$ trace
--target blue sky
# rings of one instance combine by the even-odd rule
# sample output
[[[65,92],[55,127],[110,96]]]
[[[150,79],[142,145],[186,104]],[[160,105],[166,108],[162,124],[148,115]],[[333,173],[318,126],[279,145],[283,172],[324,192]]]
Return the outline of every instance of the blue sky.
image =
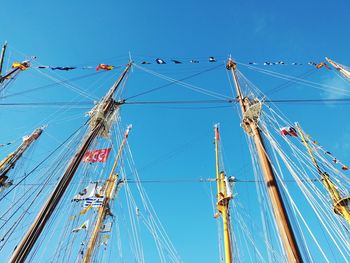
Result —
[[[170,77],[179,79],[224,63],[229,54],[241,63],[270,61],[307,62],[312,61],[321,62],[326,55],[346,65],[350,65],[348,16],[350,5],[345,0],[335,3],[328,1],[218,1],[135,1],[60,1],[55,3],[39,0],[27,2],[15,0],[2,3],[0,21],[0,42],[9,41],[8,55],[4,65],[8,65],[14,60],[22,60],[29,56],[37,56],[35,65],[66,66],[95,66],[101,63],[124,65],[128,60],[129,52],[137,64],[146,59],[154,64],[145,67]],[[213,137],[213,125],[220,122],[224,151],[225,168],[228,174],[245,179],[253,178],[251,163],[245,136],[239,125],[240,121],[236,107],[208,108],[215,105],[204,105],[201,109],[196,105],[124,105],[121,113],[123,124],[133,123],[134,128],[130,137],[130,144],[141,178],[146,180],[159,179],[193,179],[215,177]],[[145,184],[146,189],[177,250],[185,262],[219,262],[217,243],[217,229],[212,212],[209,186],[204,183],[183,184]],[[62,141],[85,121],[84,114],[89,110],[89,106],[83,109],[73,109],[48,118],[58,108],[21,108],[1,107],[0,120],[3,124],[0,144],[18,138],[37,126],[49,122],[47,134],[37,145],[46,149],[33,160],[39,160],[56,144]],[[299,121],[305,129],[346,163],[350,156],[348,113],[348,105],[320,105],[282,104],[278,107],[293,121]],[[34,92],[2,99],[2,103],[17,102],[93,101],[74,93],[70,88],[57,85]],[[185,81],[185,82],[231,97],[227,72],[223,66]],[[178,86],[171,86],[136,98],[129,101],[194,100],[213,99]],[[72,82],[75,86],[97,98],[101,97],[117,77],[120,69]],[[129,77],[124,96],[128,97],[167,83],[134,67]],[[328,92],[296,84],[270,95],[270,99],[333,98],[345,98]],[[53,83],[49,78],[31,69],[22,73],[4,92],[4,96]],[[275,79],[242,66],[241,71],[264,92],[283,84],[285,80]],[[338,79],[335,73],[322,69],[311,74],[308,80],[348,89],[349,85]],[[60,80],[70,79],[92,73],[93,69],[62,72],[48,70],[41,71]],[[274,66],[267,69],[294,76],[298,76],[310,70],[312,66]],[[238,197],[249,209],[254,210],[246,200],[246,192],[255,192],[254,184],[237,185]],[[156,58],[184,60],[183,65],[157,65],[153,62]],[[219,62],[211,64],[207,62],[208,56],[215,56]],[[188,63],[192,59],[200,59],[200,64]],[[148,262],[158,262],[153,258],[148,258]],[[257,211],[251,211],[252,218],[256,215]],[[4,149],[0,156],[8,154]]]

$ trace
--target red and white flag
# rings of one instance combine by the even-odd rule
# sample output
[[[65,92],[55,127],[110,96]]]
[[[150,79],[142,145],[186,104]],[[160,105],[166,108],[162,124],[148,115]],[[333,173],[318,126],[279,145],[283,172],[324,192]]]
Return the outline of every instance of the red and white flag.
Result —
[[[83,158],[83,162],[91,163],[98,162],[106,162],[107,159],[111,150],[111,148],[105,148],[107,149],[102,149],[87,151],[84,156]]]
[[[287,136],[286,135],[297,137],[298,137],[296,129],[293,127],[284,127],[280,129],[280,131],[281,135]]]
[[[343,165],[342,168],[342,170],[347,171],[345,170],[349,170],[349,168],[347,166]]]

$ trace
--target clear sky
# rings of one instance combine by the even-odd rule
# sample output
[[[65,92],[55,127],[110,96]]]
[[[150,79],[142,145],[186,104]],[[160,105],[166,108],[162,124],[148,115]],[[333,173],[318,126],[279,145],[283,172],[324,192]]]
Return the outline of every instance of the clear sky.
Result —
[[[127,64],[129,54],[138,65],[145,60],[153,63],[143,67],[176,79],[180,79],[207,70],[199,75],[188,79],[187,83],[231,97],[229,79],[223,63],[229,55],[242,63],[257,62],[261,65],[267,61],[287,61],[289,65],[279,65],[263,68],[294,76],[299,76],[311,70],[312,66],[307,65],[308,61],[322,62],[326,55],[345,65],[350,65],[350,45],[348,19],[350,8],[348,1],[259,1],[255,0],[217,1],[161,1],[157,0],[143,1],[69,1],[65,0],[53,2],[40,0],[28,1],[11,0],[0,4],[0,44],[8,40],[8,51],[5,63],[6,68],[15,60],[23,60],[31,56],[38,57],[32,65],[73,66],[79,68],[68,72],[30,69],[22,73],[2,94],[1,103],[36,102],[91,102],[82,109],[68,109],[57,114],[57,108],[2,107],[0,114],[1,123],[0,144],[20,137],[39,125],[48,123],[47,134],[38,145],[44,149],[40,156],[30,157],[37,161],[87,120],[84,115],[92,105],[93,99],[81,95],[62,85],[57,85],[16,96],[6,96],[52,83],[53,79],[66,80],[93,73],[95,69],[80,69],[85,66],[97,66],[100,62],[117,66]],[[150,180],[162,179],[166,180],[210,178],[215,177],[215,164],[213,140],[213,126],[216,122],[221,124],[224,161],[227,173],[243,179],[253,179],[250,156],[236,107],[225,107],[221,104],[190,105],[123,105],[121,113],[123,125],[132,123],[134,127],[130,136],[130,145],[141,179]],[[184,262],[219,262],[217,231],[212,209],[209,184],[187,183],[149,184],[145,188],[174,245]],[[350,165],[350,125],[348,121],[349,105],[330,105],[278,104],[289,120],[300,122],[306,130]],[[170,86],[129,100],[136,101],[205,100],[214,98],[194,92],[177,85]],[[75,81],[69,82],[98,100],[104,94],[119,74],[120,70],[114,70]],[[273,99],[295,99],[346,98],[331,92],[295,84],[268,95]],[[169,82],[148,74],[135,67],[129,77],[123,97],[127,98]],[[275,79],[242,66],[239,70],[265,93],[283,84],[287,80]],[[317,82],[346,89],[350,87],[333,73],[321,68],[313,72],[308,79]],[[238,198],[250,209],[252,218],[258,213],[250,206],[244,193],[256,191],[254,184],[237,185]],[[161,58],[167,61],[166,65],[155,65],[155,58]],[[181,60],[184,64],[177,65],[170,63],[171,59]],[[214,56],[218,62],[208,63],[209,56]],[[291,66],[292,62],[303,62],[304,66]],[[146,262],[159,262],[151,255]],[[189,63],[191,59],[199,60],[199,64]],[[1,157],[9,153],[2,150]]]

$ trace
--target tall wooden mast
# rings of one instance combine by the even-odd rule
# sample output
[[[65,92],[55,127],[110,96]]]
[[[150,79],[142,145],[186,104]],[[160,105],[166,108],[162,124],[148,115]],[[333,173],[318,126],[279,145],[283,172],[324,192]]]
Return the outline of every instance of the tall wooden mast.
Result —
[[[109,209],[109,203],[113,196],[113,189],[117,188],[118,180],[118,176],[115,172],[116,167],[120,158],[123,148],[127,140],[128,136],[131,126],[129,125],[124,135],[123,141],[120,146],[113,166],[108,179],[107,180],[104,189],[105,189],[104,194],[104,198],[102,206],[98,208],[98,213],[96,221],[87,249],[86,253],[83,259],[83,263],[89,263],[93,254],[96,244],[98,237],[103,221],[107,214],[107,210]]]
[[[349,71],[345,69],[343,65],[339,64],[332,60],[326,57],[326,60],[337,70],[341,73],[349,80],[350,80],[350,73]]]
[[[4,75],[2,75],[2,71],[3,67],[4,58],[7,46],[7,42],[5,42],[2,48],[0,56],[0,84],[1,84],[7,79],[11,78],[11,76],[15,73],[19,71],[22,71],[30,67],[30,60],[26,60],[21,62],[16,62],[12,65],[12,69]]]
[[[225,263],[232,263],[231,240],[230,228],[229,209],[229,203],[232,198],[232,194],[229,188],[229,183],[223,171],[220,171],[219,160],[219,130],[218,125],[214,125],[215,139],[215,147],[216,165],[216,169],[217,195],[217,207],[218,213],[216,213],[215,218],[222,216],[223,224],[224,247],[225,255]]]
[[[90,113],[90,124],[91,130],[85,138],[76,154],[70,162],[56,187],[47,201],[38,214],[28,231],[14,251],[10,259],[10,262],[23,263],[40,236],[47,223],[65,192],[88,148],[97,136],[108,132],[110,122],[116,111],[122,103],[115,101],[112,97],[131,67],[132,63],[130,61],[119,78],[110,89],[103,99],[96,105]]]
[[[253,139],[256,147],[264,177],[264,178],[270,198],[274,213],[286,254],[289,262],[303,262],[299,248],[294,234],[291,225],[286,209],[284,205],[277,181],[276,180],[271,164],[267,155],[265,147],[258,127],[258,123],[261,107],[261,102],[255,98],[254,100],[242,96],[236,73],[236,63],[230,58],[227,63],[227,69],[231,71],[234,81],[237,93],[237,97],[241,108],[243,118],[242,123],[243,128]]]
[[[11,153],[2,160],[0,162],[0,188],[7,185],[6,181],[8,178],[7,173],[15,166],[16,162],[20,159],[23,154],[30,146],[35,140],[37,140],[42,133],[44,127],[41,127],[34,130],[31,135],[30,135],[23,137],[23,141],[19,147],[13,152]]]
[[[307,150],[316,169],[320,176],[322,181],[332,200],[333,204],[334,212],[339,215],[341,215],[350,225],[350,212],[348,206],[350,202],[350,197],[342,197],[341,194],[336,187],[332,181],[329,175],[325,172],[323,172],[318,164],[316,159],[313,154],[311,149],[301,129],[299,124],[296,125],[299,134],[303,143]]]

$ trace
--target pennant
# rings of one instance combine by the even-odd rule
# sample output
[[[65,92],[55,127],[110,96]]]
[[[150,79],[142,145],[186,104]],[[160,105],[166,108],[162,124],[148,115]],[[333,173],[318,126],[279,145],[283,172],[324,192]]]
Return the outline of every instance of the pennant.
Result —
[[[258,65],[258,63],[254,62],[250,62],[247,64],[252,65]]]
[[[146,61],[142,61],[141,64],[145,65],[146,64],[152,64],[150,62]]]
[[[190,63],[193,63],[196,64],[200,62],[197,60],[190,60]]]
[[[80,227],[76,228],[75,228],[71,231],[74,233],[81,231],[79,230],[87,230],[88,228],[89,220],[88,220],[84,222]]]
[[[115,67],[114,66],[106,64],[100,64],[96,67],[96,71],[101,70],[99,69],[106,70],[111,70]]]
[[[349,170],[349,168],[347,166],[343,165],[342,168],[342,170],[346,171],[344,170]]]
[[[293,127],[284,127],[280,129],[281,136],[282,135],[287,136],[298,137],[296,129]]]
[[[77,68],[75,67],[49,67],[53,70],[58,70],[67,71],[72,70]]]
[[[266,66],[267,65],[273,65],[273,63],[271,62],[265,62],[262,64]]]
[[[50,66],[40,65],[42,66],[38,66],[37,68],[42,69],[50,68]]]
[[[216,59],[212,56],[210,57],[209,58],[209,62],[216,62]]]
[[[322,62],[317,64],[314,66],[318,69],[322,68],[323,67],[328,68],[326,69],[330,69],[330,67],[324,62]]]
[[[155,60],[157,64],[165,64],[167,63],[163,60],[159,58],[158,58]]]
[[[83,158],[83,162],[91,163],[98,162],[106,162],[107,159],[111,150],[111,148],[108,148],[104,149],[94,150],[88,151],[86,152]]]
[[[29,61],[22,61],[24,62],[19,63],[21,62],[14,62],[11,67],[12,68],[18,68],[22,71],[28,69],[30,66]]]
[[[91,205],[89,205],[79,213],[79,215],[83,215],[89,210],[92,208],[92,203],[89,204]]]
[[[176,64],[182,64],[182,62],[177,60],[170,60]]]

